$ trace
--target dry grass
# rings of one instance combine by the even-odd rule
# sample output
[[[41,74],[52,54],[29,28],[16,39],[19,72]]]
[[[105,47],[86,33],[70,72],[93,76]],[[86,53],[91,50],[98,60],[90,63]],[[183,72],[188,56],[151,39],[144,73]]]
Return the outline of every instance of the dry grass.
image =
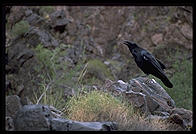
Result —
[[[67,118],[72,119],[70,120],[85,121],[113,121],[118,123],[118,130],[123,131],[159,131],[170,130],[172,129],[168,129],[170,124],[165,121],[159,120],[160,119],[147,120],[144,116],[139,114],[138,112],[133,109],[133,107],[127,104],[123,103],[119,100],[113,96],[111,94],[100,91],[91,91],[91,92],[84,95],[80,95],[72,97],[67,104],[68,108],[67,114]]]

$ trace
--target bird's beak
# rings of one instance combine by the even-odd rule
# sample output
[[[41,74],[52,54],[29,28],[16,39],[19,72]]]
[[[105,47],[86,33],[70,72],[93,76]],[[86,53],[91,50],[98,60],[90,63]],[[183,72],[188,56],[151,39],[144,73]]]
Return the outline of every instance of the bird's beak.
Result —
[[[126,41],[122,41],[121,44],[129,45],[129,41],[125,40]]]

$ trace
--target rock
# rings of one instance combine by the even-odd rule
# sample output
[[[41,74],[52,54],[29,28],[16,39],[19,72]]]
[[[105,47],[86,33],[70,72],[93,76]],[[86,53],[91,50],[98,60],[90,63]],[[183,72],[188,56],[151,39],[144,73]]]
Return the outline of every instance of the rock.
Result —
[[[192,40],[193,36],[193,32],[192,28],[189,24],[185,23],[184,26],[183,24],[180,30],[181,32],[187,39]]]
[[[31,46],[35,47],[40,44],[41,44],[45,47],[55,47],[59,45],[58,41],[48,32],[45,30],[40,30],[39,28],[35,27],[31,27],[29,31],[25,34],[25,39],[27,44],[28,42]]]
[[[66,17],[65,11],[61,10],[58,10],[56,11],[50,15],[50,18],[52,22],[52,26],[55,31],[60,31],[58,32],[63,33],[65,30],[66,25],[70,22]]]
[[[188,129],[192,128],[192,118],[193,120],[192,115],[192,111],[184,109],[185,108],[176,108],[172,109],[170,113],[171,115],[170,114],[170,119],[175,122],[175,123],[180,125],[182,127]]]
[[[170,125],[171,129],[182,130],[188,129],[189,131],[192,127],[192,111],[181,108],[176,108],[174,100],[170,97],[164,89],[153,79],[149,79],[145,77],[139,77],[134,79],[133,79],[126,83],[121,80],[119,80],[116,82],[109,80],[106,81],[104,87],[103,85],[103,90],[107,90],[113,93],[113,95],[118,96],[122,96],[127,99],[125,100],[127,101],[142,112],[146,114],[146,119],[149,120],[155,120],[153,119],[159,120],[171,122],[171,121],[175,123]]]
[[[20,109],[14,119],[14,122],[15,130],[20,131],[108,131],[117,130],[117,124],[112,122],[82,122],[74,121],[62,118],[62,117],[55,118],[51,111],[51,107],[44,105],[25,105]]]
[[[108,131],[117,130],[117,127],[115,123],[109,122],[83,122],[73,121],[65,119],[53,118],[51,121],[51,126],[53,131]]]
[[[6,65],[6,71],[10,73],[17,73],[23,65],[26,62],[34,56],[34,54],[33,50],[32,50],[28,48],[23,40],[19,40],[17,41],[13,41],[11,47],[10,47],[7,49],[8,53],[8,65]]]
[[[24,6],[12,6],[10,10],[10,14],[8,18],[8,23],[12,24],[11,25],[11,26],[18,22],[23,18],[25,14],[25,10],[28,8]]]
[[[61,118],[61,115],[64,113],[62,112],[61,111],[56,109],[55,107],[51,106],[49,106],[49,108],[53,117],[57,118]]]
[[[36,26],[40,28],[41,29],[49,29],[50,25],[50,24],[47,20],[36,14],[32,14],[30,15],[26,18],[26,22],[27,20],[31,26]]]
[[[20,131],[49,131],[50,129],[50,125],[51,113],[50,109],[46,106],[40,105],[25,105],[18,111],[14,119],[14,122],[15,130]]]
[[[6,116],[14,117],[17,112],[17,111],[21,109],[22,105],[20,101],[20,98],[16,95],[10,95],[12,96],[7,96],[6,99]]]
[[[14,131],[14,125],[12,117],[8,116],[6,116],[5,119],[5,130],[8,131]]]
[[[151,38],[152,42],[156,45],[160,44],[163,40],[163,34],[161,33],[157,34],[154,34]]]
[[[70,131],[77,131],[75,130],[80,131],[110,131],[117,130],[117,124],[112,122],[77,122],[75,121],[72,126],[71,125]]]
[[[170,117],[168,116],[162,116],[154,115],[150,115],[146,117],[146,120],[152,121],[153,120],[158,120],[165,121]]]
[[[138,77],[129,81],[129,83],[126,83],[121,80],[118,81],[113,83],[110,83],[110,86],[104,86],[109,88],[106,89],[110,91],[115,92],[115,95],[123,95],[127,99],[129,103],[133,104],[134,107],[139,109],[143,112],[148,115],[153,114],[160,114],[162,111],[162,115],[165,112],[169,112],[171,109],[175,107],[175,103],[173,100],[161,86],[153,79],[152,80],[147,78],[142,77]]]

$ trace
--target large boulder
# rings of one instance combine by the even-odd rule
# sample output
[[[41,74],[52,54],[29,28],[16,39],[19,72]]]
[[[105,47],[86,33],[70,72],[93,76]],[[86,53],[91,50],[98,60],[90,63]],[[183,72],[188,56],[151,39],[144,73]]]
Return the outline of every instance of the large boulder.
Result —
[[[160,85],[153,79],[149,79],[145,77],[139,77],[129,81],[128,83],[123,82],[122,80],[118,80],[117,82],[113,82],[107,83],[107,86],[105,86],[106,89],[113,92],[116,95],[123,95],[128,101],[130,103],[136,108],[140,110],[144,113],[148,115],[151,114],[156,114],[161,115],[159,114],[164,114],[168,113],[171,109],[175,107],[175,103],[174,101]]]
[[[190,130],[192,127],[192,111],[181,108],[176,108],[174,100],[168,95],[164,88],[159,85],[154,79],[150,79],[145,77],[139,77],[134,79],[133,79],[128,82],[127,83],[121,80],[119,80],[116,82],[109,80],[106,81],[104,87],[103,85],[103,90],[107,90],[113,93],[113,95],[118,96],[122,96],[133,106],[137,109],[144,113],[146,115],[146,119],[152,120],[156,119],[160,120],[164,120],[175,124],[170,126],[177,129],[175,130]]]

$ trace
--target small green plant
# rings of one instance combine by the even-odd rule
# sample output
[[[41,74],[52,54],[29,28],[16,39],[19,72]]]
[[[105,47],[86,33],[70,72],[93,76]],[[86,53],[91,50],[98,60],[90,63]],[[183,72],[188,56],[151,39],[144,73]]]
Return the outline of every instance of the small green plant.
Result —
[[[52,105],[53,106],[60,110],[64,108],[65,104],[64,87],[63,85],[65,85],[72,88],[76,88],[77,86],[77,81],[72,79],[75,76],[82,66],[79,64],[73,68],[68,68],[68,64],[66,61],[62,60],[62,56],[64,56],[66,52],[67,51],[62,50],[63,45],[59,47],[51,50],[46,48],[44,48],[42,44],[39,44],[35,49],[36,57],[38,61],[38,65],[35,67],[35,71],[39,74],[40,80],[38,84],[40,85],[38,92],[34,92],[34,98],[33,102],[37,104],[41,103],[42,104]],[[69,88],[65,90],[70,90]]]
[[[19,22],[14,25],[11,31],[11,35],[14,37],[20,36],[27,32],[29,30],[30,26],[28,22],[23,20]]]

